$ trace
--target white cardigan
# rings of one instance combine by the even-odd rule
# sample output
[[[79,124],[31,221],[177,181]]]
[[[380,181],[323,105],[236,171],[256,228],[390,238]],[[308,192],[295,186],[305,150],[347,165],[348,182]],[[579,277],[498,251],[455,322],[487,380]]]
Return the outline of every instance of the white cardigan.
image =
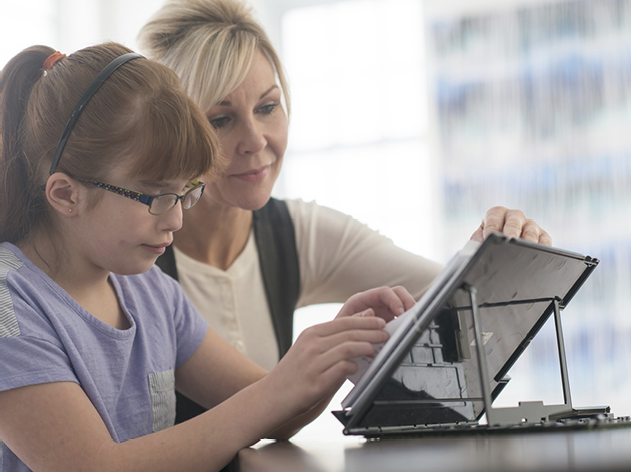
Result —
[[[394,245],[392,241],[347,215],[332,209],[299,200],[285,200],[294,224],[301,279],[301,288],[298,307],[321,303],[345,302],[351,295],[374,287],[402,285],[417,299],[442,269],[442,265],[406,251]],[[252,231],[245,248],[228,270],[224,271],[192,259],[176,248],[174,250],[180,284],[194,305],[215,331],[240,351],[266,369],[272,369],[278,361],[278,347],[264,288],[254,236]]]

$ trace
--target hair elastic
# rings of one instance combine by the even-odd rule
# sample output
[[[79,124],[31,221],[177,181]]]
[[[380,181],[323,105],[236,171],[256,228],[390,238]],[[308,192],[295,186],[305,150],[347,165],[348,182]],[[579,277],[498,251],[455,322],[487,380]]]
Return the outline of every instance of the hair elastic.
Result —
[[[65,57],[67,56],[59,51],[57,51],[48,56],[48,58],[44,61],[43,65],[43,69],[47,71],[51,69],[56,62]]]
[[[83,110],[89,101],[101,86],[113,72],[125,63],[134,59],[145,57],[135,53],[129,53],[118,57],[111,62],[95,77],[81,97],[70,117],[65,127],[57,147],[49,173],[50,176],[54,173],[71,132]],[[56,54],[55,52],[51,57]]]

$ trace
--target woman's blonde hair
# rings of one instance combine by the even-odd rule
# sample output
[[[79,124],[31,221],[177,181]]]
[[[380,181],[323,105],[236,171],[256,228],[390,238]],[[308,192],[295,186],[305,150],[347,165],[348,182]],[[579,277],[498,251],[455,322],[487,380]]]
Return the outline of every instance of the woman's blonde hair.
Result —
[[[288,115],[290,111],[290,102],[287,83],[280,59],[261,25],[254,20],[249,7],[237,0],[169,0],[140,31],[138,38],[141,50],[149,58],[165,64],[178,74],[188,95],[205,111],[217,104],[241,84],[248,72],[257,51],[262,52],[270,62],[278,79],[284,97]]]

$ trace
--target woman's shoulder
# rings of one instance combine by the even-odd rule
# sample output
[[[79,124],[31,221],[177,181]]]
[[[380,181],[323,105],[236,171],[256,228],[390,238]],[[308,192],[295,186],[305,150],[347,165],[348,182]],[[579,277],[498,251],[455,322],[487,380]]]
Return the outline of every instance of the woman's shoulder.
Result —
[[[319,204],[315,200],[307,201],[297,198],[299,199],[283,199],[293,220],[295,221],[299,219],[314,219],[323,218],[341,220],[351,220],[356,221],[352,216],[327,206]]]
[[[375,238],[389,241],[390,240],[352,216],[339,210],[319,204],[315,201],[305,201],[301,199],[285,199],[287,207],[295,228],[297,240],[306,237],[330,240],[330,238],[337,239],[341,237]]]

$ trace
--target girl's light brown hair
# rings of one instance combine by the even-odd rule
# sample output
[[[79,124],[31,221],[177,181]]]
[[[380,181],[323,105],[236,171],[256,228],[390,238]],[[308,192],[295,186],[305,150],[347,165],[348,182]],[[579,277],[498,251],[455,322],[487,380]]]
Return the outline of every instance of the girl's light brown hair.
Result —
[[[151,181],[200,178],[210,181],[223,165],[215,134],[204,115],[187,96],[174,73],[159,63],[145,59],[137,59],[124,64],[106,80],[87,105],[72,131],[56,170],[81,179],[105,180],[112,167],[131,159],[131,176]],[[117,43],[108,43],[81,50],[60,60],[48,72],[43,69],[44,62],[55,50],[45,46],[34,46],[21,52],[6,65],[0,76],[0,94],[2,137],[0,208],[0,241],[19,242],[36,229],[54,230],[54,221],[51,209],[40,186],[45,184],[53,155],[65,125],[81,95],[99,72],[115,58],[132,51]]]
[[[237,0],[170,0],[160,9],[141,30],[138,36],[141,51],[149,57],[170,67],[180,76],[183,86],[191,98],[205,111],[217,104],[238,87],[245,78],[257,51],[262,52],[270,62],[279,81],[288,115],[290,114],[290,100],[287,82],[279,57],[261,25],[255,21],[249,7]]]

